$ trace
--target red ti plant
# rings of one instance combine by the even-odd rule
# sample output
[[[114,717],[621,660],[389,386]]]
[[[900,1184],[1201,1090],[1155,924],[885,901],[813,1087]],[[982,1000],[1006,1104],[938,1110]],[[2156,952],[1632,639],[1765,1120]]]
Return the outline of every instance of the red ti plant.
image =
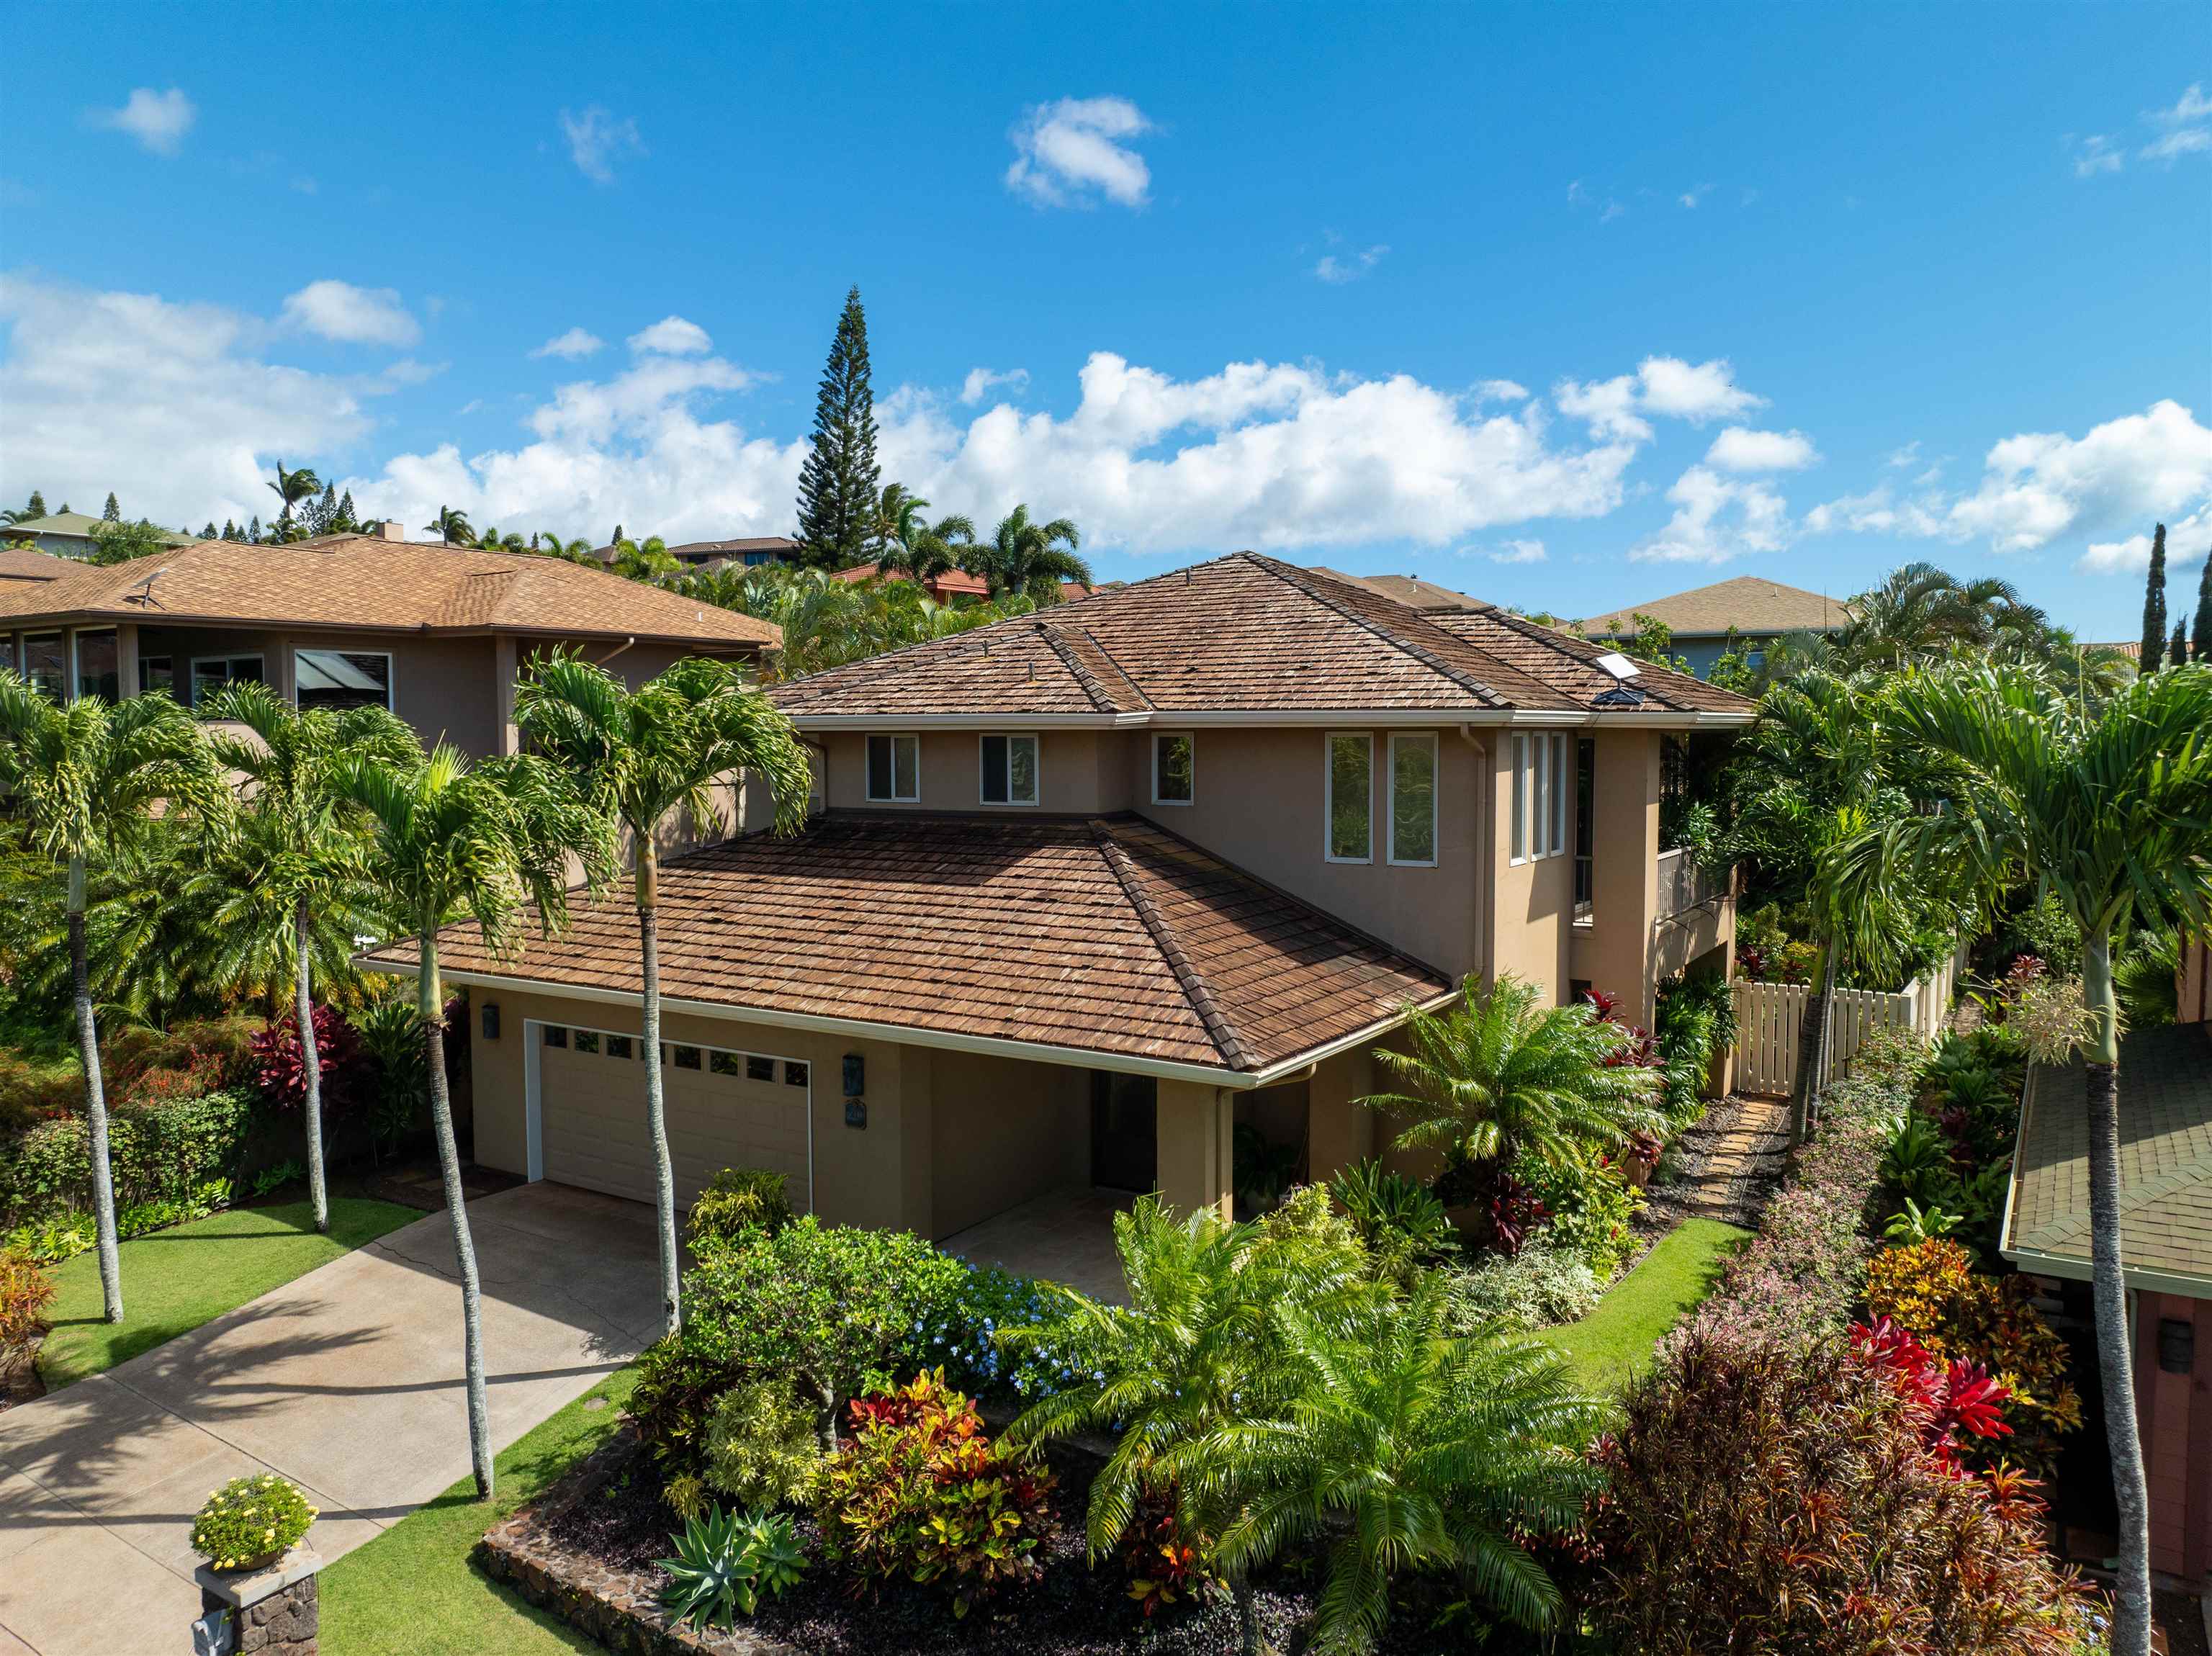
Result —
[[[256,1033],[251,1040],[257,1083],[265,1099],[288,1111],[302,1108],[306,1095],[306,1071],[295,1016],[289,1016]],[[352,1082],[357,1074],[362,1050],[359,1037],[349,1022],[328,1006],[317,1005],[313,1015],[323,1104],[325,1109],[349,1102]]]
[[[2010,1390],[1978,1364],[1954,1360],[1947,1363],[1925,1350],[1913,1336],[1883,1315],[1871,1326],[1854,1322],[1850,1331],[1854,1353],[1865,1366],[1885,1375],[1913,1407],[1922,1422],[1925,1447],[1938,1464],[1954,1475],[1964,1476],[1958,1453],[1961,1433],[1984,1439],[2011,1435],[2012,1429],[2001,1417],[2002,1404],[2011,1396]]]

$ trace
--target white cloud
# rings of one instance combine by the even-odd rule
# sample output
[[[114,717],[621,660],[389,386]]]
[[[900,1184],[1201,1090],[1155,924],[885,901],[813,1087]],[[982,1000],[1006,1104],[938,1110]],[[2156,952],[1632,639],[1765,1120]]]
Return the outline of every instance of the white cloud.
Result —
[[[1694,365],[1676,358],[1655,356],[1644,359],[1635,373],[1586,384],[1564,379],[1554,387],[1554,401],[1562,412],[1587,422],[1595,435],[1636,441],[1649,440],[1653,430],[1641,415],[1650,414],[1702,424],[1714,418],[1739,415],[1764,405],[1765,400],[1735,385],[1732,367],[1724,358]]]
[[[1005,386],[1017,394],[1026,389],[1030,377],[1027,370],[1018,368],[1000,373],[979,366],[970,369],[963,379],[958,399],[964,404],[974,406],[995,387]]]
[[[1492,562],[1504,565],[1516,565],[1542,563],[1547,561],[1547,553],[1543,542],[1539,539],[1517,539],[1505,542],[1486,554]]]
[[[2124,164],[2123,154],[2112,137],[2106,135],[2090,135],[2079,142],[2074,155],[2074,172],[2078,178],[2087,178],[2120,171]]]
[[[553,357],[573,361],[586,357],[603,349],[605,342],[580,326],[574,326],[527,354],[532,360]]]
[[[2170,127],[2191,124],[2212,119],[2212,97],[2205,94],[2201,83],[2192,82],[2184,92],[2174,106],[2168,108],[2145,112],[2145,118],[2154,124]]]
[[[1702,201],[1716,186],[1711,182],[1705,182],[1681,193],[1678,198],[1680,203],[1684,209],[1694,210],[1699,206]]]
[[[94,126],[125,132],[154,154],[170,157],[179,153],[183,139],[196,120],[197,110],[191,100],[179,88],[173,87],[160,94],[149,88],[134,88],[120,109],[88,111],[88,119]]]
[[[2167,133],[2138,151],[2139,158],[2172,162],[2183,155],[2212,150],[2212,127],[2182,128]]]
[[[0,402],[0,466],[10,499],[38,483],[50,500],[97,500],[116,488],[136,510],[170,525],[264,514],[273,499],[262,484],[276,456],[294,465],[343,452],[368,431],[361,400],[383,388],[375,382],[313,373],[264,361],[260,349],[276,335],[266,321],[212,305],[174,303],[151,294],[98,293],[38,277],[0,276],[0,326],[7,330],[9,395]]]
[[[1025,500],[1035,510],[1073,516],[1085,530],[1086,543],[1146,553],[1234,548],[1305,549],[1396,538],[1437,545],[1495,525],[1556,517],[1598,517],[1617,507],[1634,445],[1612,441],[1580,448],[1553,444],[1540,407],[1484,416],[1473,398],[1434,388],[1403,374],[1374,380],[1330,375],[1314,364],[1236,363],[1202,379],[1181,380],[1099,351],[1081,369],[1079,405],[1065,418],[1000,405],[960,424],[928,395],[906,391],[881,404],[883,468],[940,506],[987,519]]]
[[[647,153],[634,118],[617,118],[603,106],[592,105],[577,116],[564,108],[558,119],[575,166],[587,178],[600,185],[612,182],[616,161]]]
[[[1314,274],[1324,282],[1339,285],[1352,282],[1368,274],[1390,250],[1386,244],[1377,244],[1364,249],[1349,252],[1341,258],[1334,253],[1324,255],[1316,265]]]
[[[1801,470],[1817,463],[1820,458],[1811,440],[1800,431],[1777,432],[1733,427],[1724,429],[1716,439],[1707,454],[1706,464],[1724,471],[1740,474]]]
[[[1472,393],[1476,401],[1519,402],[1527,400],[1530,394],[1526,387],[1511,379],[1500,378],[1478,381]]]
[[[2200,83],[2191,83],[2171,107],[2144,112],[2143,119],[2163,133],[2139,151],[2139,159],[2172,162],[2184,155],[2212,150],[2212,97],[2206,96]]]
[[[421,328],[402,302],[397,290],[364,288],[334,278],[313,282],[284,299],[281,318],[286,325],[337,342],[406,348],[418,342]]]
[[[2089,544],[2074,566],[2080,571],[2094,573],[2139,573],[2148,568],[2153,535],[2144,531],[2117,542]],[[2206,508],[2168,525],[2167,561],[2170,604],[2175,594],[2173,576],[2178,565],[2194,564],[2208,540],[2212,540],[2212,508]],[[2190,607],[2184,603],[2179,608],[2185,614]]]
[[[1741,554],[1774,551],[1788,543],[1790,528],[1786,502],[1762,482],[1731,481],[1701,464],[1686,470],[1667,493],[1677,510],[1660,531],[1630,549],[1632,561],[1723,563]]]
[[[675,356],[703,355],[712,351],[712,340],[705,330],[683,318],[672,314],[628,337],[627,343],[633,353]]]
[[[1030,107],[1009,134],[1018,154],[1004,177],[1006,187],[1037,204],[1049,206],[1092,206],[1098,196],[1127,208],[1146,205],[1151,180],[1147,164],[1129,142],[1154,129],[1133,102],[1117,96],[1086,99],[1066,98]]]

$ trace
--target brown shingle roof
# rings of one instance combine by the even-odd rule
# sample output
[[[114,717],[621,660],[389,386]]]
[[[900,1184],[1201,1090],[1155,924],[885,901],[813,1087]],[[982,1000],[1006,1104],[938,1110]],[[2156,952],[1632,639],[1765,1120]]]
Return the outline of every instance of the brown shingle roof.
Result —
[[[1137,817],[988,819],[854,814],[823,817],[793,839],[749,836],[669,860],[662,869],[659,917],[662,988],[669,998],[763,1013],[833,1018],[1249,1073],[1390,1020],[1407,1000],[1430,1001],[1450,989],[1443,976]],[[531,942],[519,960],[499,961],[465,927],[441,935],[441,961],[451,969],[635,994],[639,986],[635,911],[626,887],[597,905],[578,907],[568,933]],[[370,960],[411,967],[412,948],[393,947]]]
[[[1352,575],[1317,565],[1315,572],[1339,580],[1364,585],[1387,597],[1423,611],[1489,608],[1484,601],[1419,576],[1394,574]]]
[[[205,540],[125,564],[104,567],[69,565],[69,573],[47,582],[0,582],[0,616],[21,621],[65,615],[141,621],[221,621],[265,625],[455,632],[507,631],[566,636],[650,638],[708,646],[775,646],[781,632],[769,623],[560,559],[363,537],[333,537],[288,545],[250,545]]]
[[[937,714],[1002,716],[1241,712],[1432,711],[1449,719],[1524,709],[1586,713],[1615,682],[1588,665],[1602,650],[1519,621],[1490,607],[1421,613],[1364,584],[1245,552],[948,638],[829,670],[777,687],[774,697],[793,717],[901,718]],[[1751,714],[1753,703],[1693,680],[1647,667],[1636,680],[1646,711]]]
[[[1593,634],[1625,636],[1634,631],[1633,615],[1644,613],[1663,623],[1677,636],[1721,636],[1732,627],[1742,634],[1765,636],[1800,630],[1828,630],[1842,627],[1849,619],[1848,605],[1841,599],[1747,574],[1638,604],[1620,605],[1584,619],[1581,625]]]
[[[2212,1298],[2212,1026],[2193,1023],[2142,1028],[2123,1035],[2119,1071],[2122,1255],[2125,1271],[2190,1279]],[[2078,1062],[2064,1068],[2039,1067],[2028,1092],[2015,1152],[2011,1204],[2003,1251],[2031,1268],[2073,1265],[2086,1278],[2090,1264],[2087,1117],[2083,1103],[2083,1070]]]
[[[27,545],[0,546],[0,579],[20,581],[47,581],[86,567],[80,562],[48,554]]]

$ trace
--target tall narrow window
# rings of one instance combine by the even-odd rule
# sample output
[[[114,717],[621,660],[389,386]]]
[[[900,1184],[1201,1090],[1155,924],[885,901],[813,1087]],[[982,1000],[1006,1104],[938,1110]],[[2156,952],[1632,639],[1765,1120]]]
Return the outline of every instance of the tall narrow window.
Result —
[[[68,661],[62,633],[26,634],[24,640],[23,676],[33,688],[56,702],[64,699],[68,682]]]
[[[1194,801],[1194,738],[1188,733],[1155,735],[1154,741],[1154,771],[1153,803],[1169,804],[1189,804]]]
[[[1531,857],[1540,858],[1548,855],[1547,828],[1550,786],[1549,757],[1550,745],[1548,737],[1540,734],[1533,737],[1534,783],[1531,798],[1530,852]]]
[[[1436,786],[1437,741],[1432,734],[1394,734],[1389,740],[1390,770],[1389,860],[1395,864],[1432,864],[1437,861]]]
[[[119,699],[118,634],[112,628],[96,631],[81,631],[75,635],[76,694],[79,697],[98,697],[112,703]]]
[[[1527,852],[1528,736],[1516,733],[1512,738],[1510,828],[1511,860],[1517,862],[1526,859]]]
[[[1328,860],[1364,864],[1371,861],[1372,794],[1372,737],[1364,733],[1332,733],[1328,738],[1327,804],[1328,810]]]
[[[159,691],[174,695],[176,687],[173,657],[142,655],[138,662],[138,686],[141,693]]]
[[[1565,763],[1568,738],[1563,733],[1550,736],[1552,788],[1551,801],[1550,850],[1553,855],[1565,854],[1567,846],[1567,825],[1569,792]]]
[[[918,737],[912,735],[870,735],[866,740],[866,798],[872,801],[913,802],[918,800]]]
[[[980,737],[981,773],[980,800],[985,804],[1034,805],[1038,803],[1036,736],[985,734]]]

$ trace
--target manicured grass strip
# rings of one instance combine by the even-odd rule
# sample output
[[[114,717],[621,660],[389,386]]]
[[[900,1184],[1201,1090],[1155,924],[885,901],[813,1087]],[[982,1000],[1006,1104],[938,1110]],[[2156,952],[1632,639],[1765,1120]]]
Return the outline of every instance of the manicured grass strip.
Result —
[[[320,1647],[325,1656],[553,1656],[554,1653],[601,1652],[604,1647],[482,1575],[469,1561],[470,1550],[485,1530],[532,1500],[613,1432],[636,1376],[626,1367],[554,1415],[495,1458],[495,1498],[477,1501],[472,1479],[465,1478],[371,1541],[331,1563],[320,1576]],[[607,1399],[598,1411],[586,1407],[593,1398]]]
[[[1655,1344],[1712,1290],[1727,1261],[1752,1233],[1714,1219],[1688,1218],[1659,1242],[1630,1274],[1613,1287],[1593,1311],[1577,1322],[1544,1331],[1540,1337],[1563,1351],[1586,1391],[1597,1395],[1618,1394],[1650,1360]]]
[[[40,1350],[39,1368],[49,1392],[58,1390],[177,1337],[423,1215],[410,1207],[363,1198],[332,1198],[329,1234],[315,1233],[307,1201],[236,1210],[123,1242],[118,1251],[125,1319],[119,1325],[105,1322],[96,1252],[87,1251],[58,1265],[51,1331]]]

